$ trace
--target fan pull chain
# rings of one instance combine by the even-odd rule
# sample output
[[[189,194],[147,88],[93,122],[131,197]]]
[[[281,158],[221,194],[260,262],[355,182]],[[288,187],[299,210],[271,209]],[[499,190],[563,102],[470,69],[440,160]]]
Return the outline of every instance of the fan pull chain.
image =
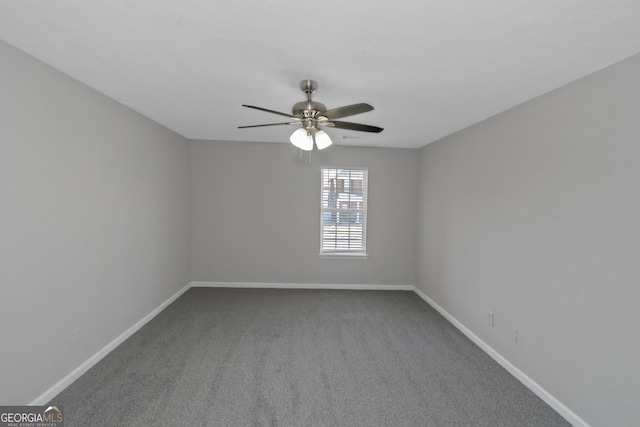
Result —
[[[311,156],[312,151],[308,151],[308,159],[310,165],[312,163]],[[301,148],[299,151],[300,159],[303,159],[303,151]]]

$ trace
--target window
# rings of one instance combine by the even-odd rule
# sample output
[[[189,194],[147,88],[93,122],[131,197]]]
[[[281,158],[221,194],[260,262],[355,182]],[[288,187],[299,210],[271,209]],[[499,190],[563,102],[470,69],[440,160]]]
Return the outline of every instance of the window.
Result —
[[[320,255],[331,256],[366,256],[366,223],[367,201],[367,168],[322,168],[321,233],[321,242]]]

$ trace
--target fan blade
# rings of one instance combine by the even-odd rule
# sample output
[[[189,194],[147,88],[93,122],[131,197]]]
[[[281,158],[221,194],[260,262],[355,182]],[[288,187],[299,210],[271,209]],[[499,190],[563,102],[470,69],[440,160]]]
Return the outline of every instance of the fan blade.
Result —
[[[368,125],[356,123],[339,121],[330,121],[332,122],[321,123],[327,126],[342,129],[350,130],[367,132],[380,133],[384,129],[379,127]]]
[[[370,104],[363,103],[356,104],[340,107],[326,111],[320,114],[330,120],[337,119],[354,115],[374,110],[374,109]]]
[[[291,119],[298,119],[290,114],[289,114],[276,111],[267,109],[260,107],[248,105],[243,105],[241,106],[254,109],[271,113],[276,114],[287,117]]]
[[[287,125],[298,125],[301,123],[297,122],[286,122],[282,123],[278,123],[264,124],[256,125],[242,126],[237,127],[239,128],[244,128],[263,127],[268,126]]]

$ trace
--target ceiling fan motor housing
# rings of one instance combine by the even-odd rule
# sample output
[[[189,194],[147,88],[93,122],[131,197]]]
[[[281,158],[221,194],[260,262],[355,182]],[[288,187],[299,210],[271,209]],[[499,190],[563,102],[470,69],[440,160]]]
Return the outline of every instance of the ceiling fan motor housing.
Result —
[[[317,119],[322,113],[326,111],[326,107],[321,103],[314,101],[309,100],[307,101],[302,101],[295,104],[292,108],[292,112],[295,117],[304,118],[310,118]]]

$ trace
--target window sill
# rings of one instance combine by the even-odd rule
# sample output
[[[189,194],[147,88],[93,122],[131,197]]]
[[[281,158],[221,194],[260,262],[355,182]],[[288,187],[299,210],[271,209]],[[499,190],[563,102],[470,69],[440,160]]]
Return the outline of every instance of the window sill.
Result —
[[[341,253],[337,252],[335,253],[321,253],[320,252],[319,257],[325,259],[366,259],[368,258],[368,254],[364,253]]]

